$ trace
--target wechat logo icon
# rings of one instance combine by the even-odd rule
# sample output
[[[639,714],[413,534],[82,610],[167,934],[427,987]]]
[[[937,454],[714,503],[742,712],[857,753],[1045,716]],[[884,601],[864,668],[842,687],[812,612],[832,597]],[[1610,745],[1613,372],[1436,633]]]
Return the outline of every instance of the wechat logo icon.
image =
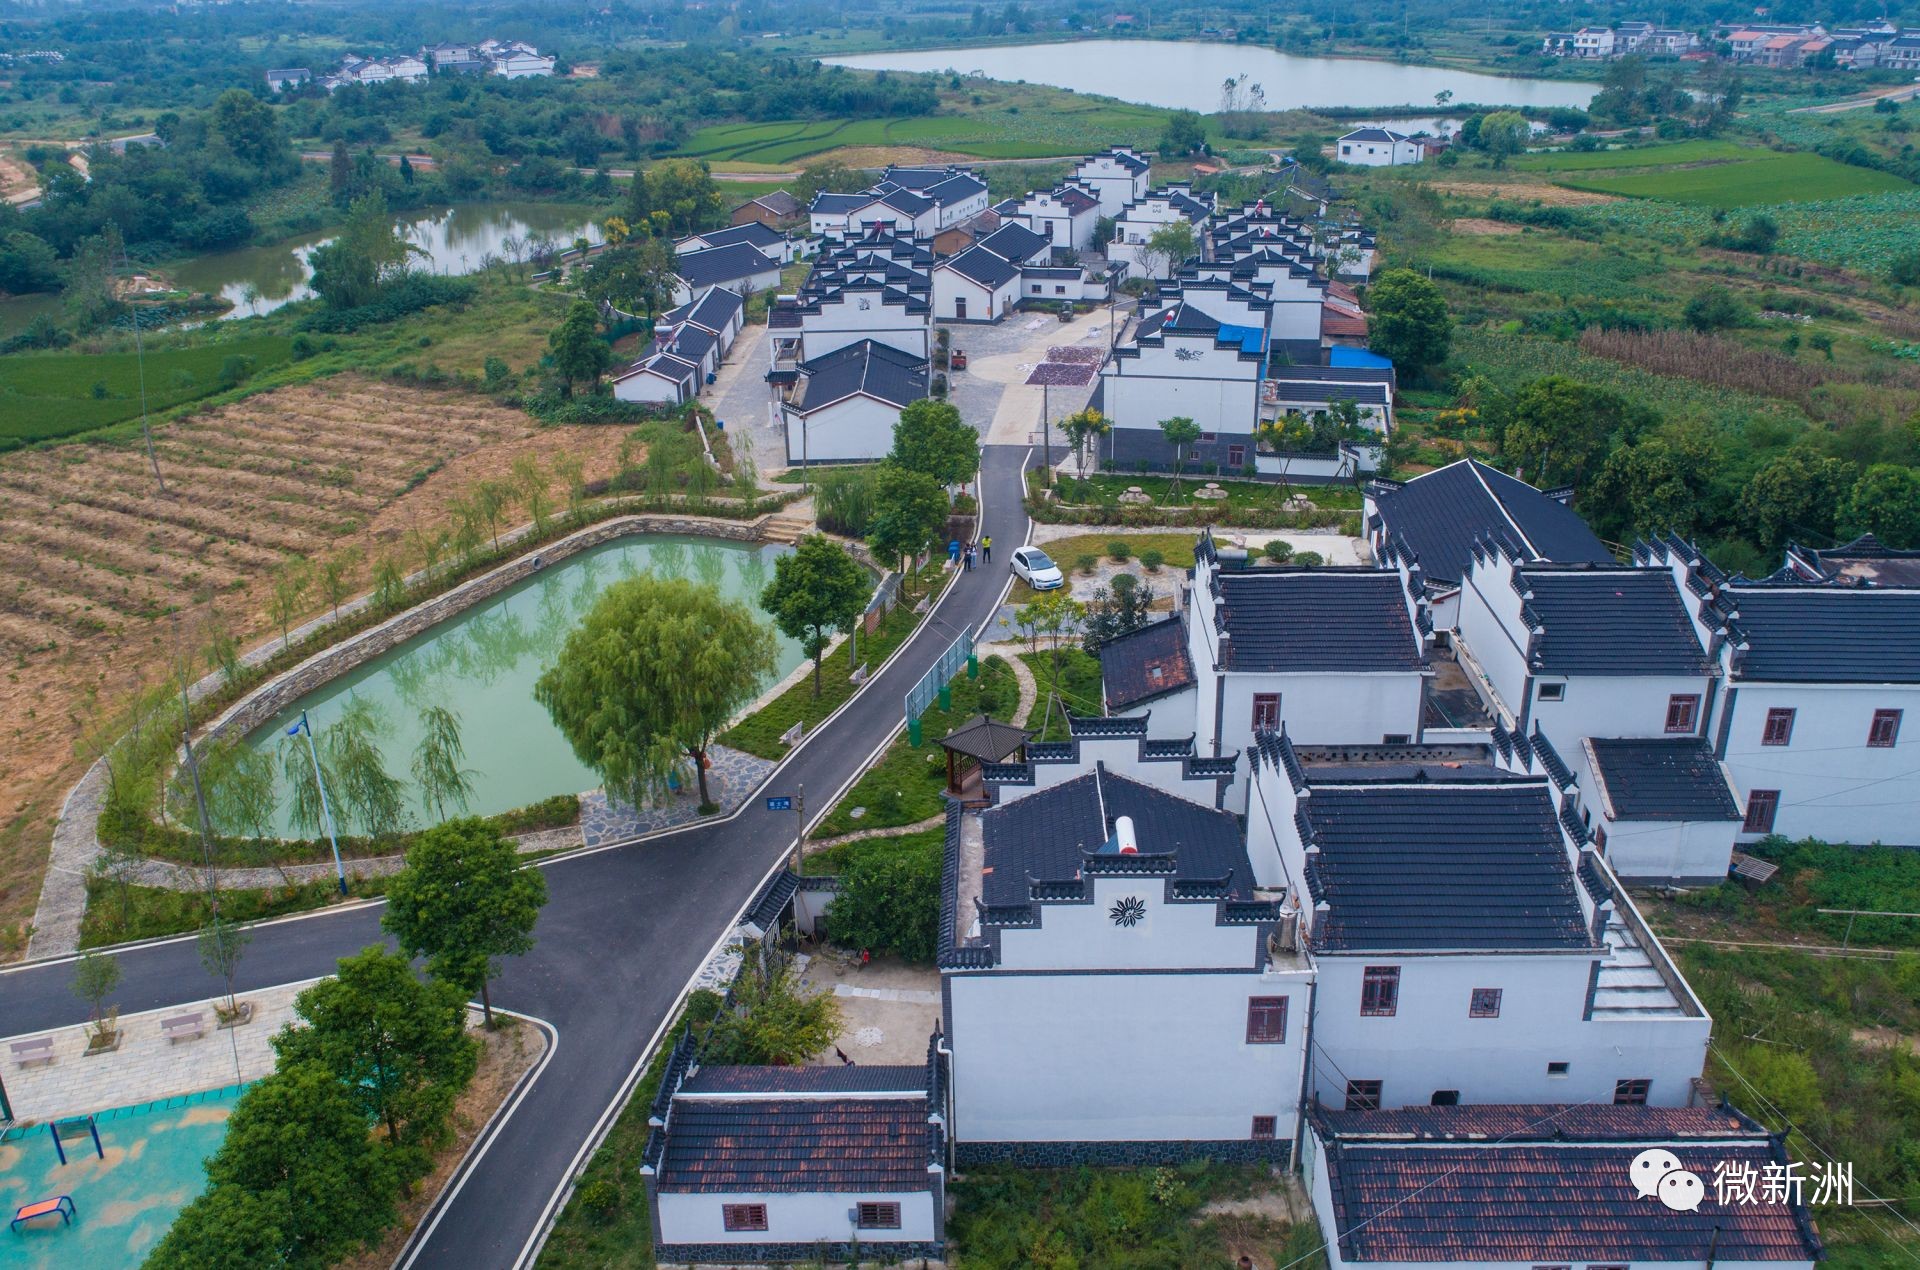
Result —
[[[1704,1184],[1698,1176],[1682,1167],[1681,1162],[1675,1154],[1663,1148],[1650,1148],[1639,1153],[1629,1165],[1630,1178],[1637,1198],[1655,1197],[1670,1211],[1689,1212],[1696,1210],[1703,1201],[1705,1193]]]

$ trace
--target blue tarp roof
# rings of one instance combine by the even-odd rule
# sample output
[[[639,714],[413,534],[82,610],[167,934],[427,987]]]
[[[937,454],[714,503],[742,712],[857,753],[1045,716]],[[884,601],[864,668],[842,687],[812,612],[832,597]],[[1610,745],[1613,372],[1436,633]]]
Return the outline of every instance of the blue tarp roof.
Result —
[[[1219,338],[1238,341],[1244,352],[1257,354],[1265,352],[1266,331],[1263,327],[1222,324],[1219,329]]]
[[[1366,367],[1391,368],[1392,364],[1389,359],[1365,349],[1335,345],[1329,349],[1329,365],[1337,367]]]

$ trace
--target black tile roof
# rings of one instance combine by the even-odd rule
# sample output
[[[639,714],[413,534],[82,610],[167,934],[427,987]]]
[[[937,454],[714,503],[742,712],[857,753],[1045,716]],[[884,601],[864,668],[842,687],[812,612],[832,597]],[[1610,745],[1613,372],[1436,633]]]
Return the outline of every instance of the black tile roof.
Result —
[[[699,373],[699,366],[669,354],[656,352],[633,364],[627,371],[616,377],[623,379],[631,375],[644,372],[651,373],[683,385],[689,385],[696,381]]]
[[[710,248],[744,243],[759,249],[782,246],[786,241],[786,235],[758,221],[750,221],[741,225],[695,235]]]
[[[1418,671],[1424,664],[1423,652],[1412,625],[1405,588],[1398,574],[1382,570],[1312,568],[1222,572],[1215,575],[1222,595],[1216,621],[1228,635],[1224,650],[1225,669],[1258,672],[1333,672]]]
[[[1348,401],[1374,405],[1385,405],[1388,400],[1388,387],[1383,383],[1345,383],[1321,381],[1296,381],[1282,378],[1269,381],[1268,393],[1278,401],[1308,403]],[[1286,375],[1284,369],[1276,375]]]
[[[1736,650],[1732,668],[1735,679],[1792,682],[1920,683],[1920,590],[1873,587],[1798,586],[1731,587],[1721,593],[1722,605],[1732,605],[1736,646],[1744,637],[1745,651]]]
[[[1136,338],[1155,336],[1166,330],[1200,333],[1217,333],[1222,326],[1218,321],[1190,303],[1180,301],[1151,315],[1142,321],[1136,331]]]
[[[779,263],[745,242],[736,244],[683,254],[677,257],[673,272],[693,290],[734,282],[770,271],[778,272]]]
[[[1323,1108],[1314,1114],[1325,1130],[1342,1139],[1367,1138],[1436,1141],[1469,1141],[1474,1140],[1618,1142],[1669,1141],[1683,1139],[1723,1139],[1755,1133],[1761,1127],[1738,1111],[1725,1107],[1691,1107],[1579,1103],[1575,1104],[1463,1104],[1451,1106],[1412,1105],[1373,1111],[1352,1111]]]
[[[843,215],[874,202],[874,196],[868,193],[854,194],[845,194],[821,192],[815,195],[810,205],[810,212],[816,214]]]
[[[1408,140],[1407,136],[1379,128],[1361,128],[1339,137],[1340,141],[1396,142]]]
[[[1147,160],[1131,152],[1117,148],[1112,148],[1100,155],[1090,156],[1090,159],[1109,158],[1117,165],[1136,175],[1149,170],[1151,165]]]
[[[887,345],[871,340],[864,340],[806,362],[800,368],[806,378],[798,406],[803,412],[812,411],[859,393],[865,393],[900,408],[927,396],[927,363]]]
[[[839,1098],[756,1099],[740,1101],[675,1098],[666,1131],[666,1142],[654,1185],[661,1192],[913,1192],[933,1189],[931,1141],[938,1130],[929,1125],[926,1100],[908,1098],[866,1098],[850,1095]]]
[[[846,1065],[836,1063],[830,1066],[791,1066],[787,1067],[710,1065],[700,1067],[680,1085],[677,1095],[779,1094],[927,1093],[928,1071],[926,1064],[892,1065]]]
[[[745,300],[738,293],[722,287],[716,287],[709,290],[691,309],[686,319],[715,332],[724,330],[744,308]]]
[[[1024,263],[1038,254],[1051,251],[1051,241],[1022,225],[1009,223],[979,241],[977,246],[1014,263]]]
[[[981,246],[975,246],[945,262],[941,267],[950,269],[973,281],[991,289],[1001,286],[1019,276],[1020,271],[1015,265]]]
[[[1032,731],[994,720],[983,714],[959,725],[938,742],[945,749],[987,763],[998,763],[1008,758],[1028,742],[1033,735]]]
[[[911,190],[902,188],[894,190],[880,196],[878,201],[895,210],[911,216],[917,216],[936,205],[932,199]]]
[[[1403,784],[1330,784],[1314,773],[1302,823],[1318,852],[1309,857],[1307,882],[1314,898],[1330,904],[1315,922],[1314,946],[1327,952],[1452,950],[1581,949],[1591,946],[1574,886],[1573,872],[1547,785],[1542,781],[1490,780],[1480,783],[1414,780]]]
[[[1649,568],[1531,565],[1515,570],[1516,584],[1528,593],[1523,611],[1530,610],[1543,630],[1533,651],[1533,670],[1550,674],[1703,676],[1708,670],[1707,657],[1669,571]]]
[[[1185,619],[1176,615],[1104,643],[1098,648],[1107,710],[1120,712],[1195,684],[1195,674],[1187,648]]]
[[[1734,821],[1742,819],[1724,773],[1705,739],[1689,737],[1645,739],[1591,738],[1586,742],[1592,753],[1603,800],[1614,820],[1695,821]]]
[[[771,192],[750,201],[763,207],[779,216],[785,217],[798,215],[806,209],[792,193],[783,189]]]
[[[1465,576],[1475,541],[1489,539],[1501,542],[1523,557],[1563,561],[1613,562],[1613,556],[1574,511],[1561,501],[1476,460],[1466,459],[1421,475],[1401,485],[1377,484],[1369,490],[1388,533],[1411,548],[1429,579],[1455,585]]]
[[[956,173],[926,188],[922,192],[930,199],[942,205],[960,202],[986,192],[988,187],[976,178],[965,173]]]
[[[1706,1199],[1693,1211],[1670,1211],[1655,1197],[1639,1198],[1629,1176],[1633,1144],[1337,1144],[1327,1152],[1330,1194],[1342,1259],[1347,1262],[1667,1263],[1733,1261],[1810,1261],[1820,1256],[1822,1247],[1803,1208],[1782,1202],[1719,1203],[1711,1183],[1716,1165],[1751,1166],[1755,1175],[1786,1161],[1784,1147],[1752,1131],[1715,1143],[1675,1141],[1666,1146],[1703,1184]]]
[[[1044,882],[1071,882],[1081,876],[1084,854],[1097,852],[1112,835],[1116,818],[1131,817],[1142,856],[1176,856],[1173,880],[1232,878],[1231,896],[1244,899],[1252,893],[1252,872],[1235,815],[1203,806],[1096,766],[1094,771],[980,813],[985,871],[982,881],[983,900],[989,905],[1020,905],[1030,901],[1029,878]]]

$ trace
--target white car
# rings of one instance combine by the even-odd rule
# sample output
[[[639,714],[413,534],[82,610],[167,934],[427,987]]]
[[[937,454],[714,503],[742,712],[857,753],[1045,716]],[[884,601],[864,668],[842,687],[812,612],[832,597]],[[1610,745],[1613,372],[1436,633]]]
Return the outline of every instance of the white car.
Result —
[[[1043,551],[1036,547],[1021,547],[1012,553],[1011,568],[1014,575],[1025,581],[1035,590],[1042,591],[1057,589],[1064,585],[1064,576],[1061,570]]]

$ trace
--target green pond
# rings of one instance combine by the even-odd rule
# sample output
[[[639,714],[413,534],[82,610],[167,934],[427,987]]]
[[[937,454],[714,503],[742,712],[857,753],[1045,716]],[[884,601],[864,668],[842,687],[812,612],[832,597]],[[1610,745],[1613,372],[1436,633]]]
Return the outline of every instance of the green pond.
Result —
[[[601,784],[596,775],[580,763],[533,694],[533,686],[605,587],[643,572],[696,581],[753,607],[774,572],[774,560],[790,548],[686,536],[638,535],[574,555],[417,636],[403,645],[303,697],[251,735],[249,743],[285,759],[282,747],[306,742],[285,735],[304,709],[320,742],[354,697],[366,703],[383,724],[379,742],[388,773],[406,782],[417,825],[433,823],[412,782],[410,762],[422,738],[421,712],[434,705],[449,709],[459,718],[465,766],[473,774],[470,813],[487,815],[525,806],[554,795],[582,793]],[[776,676],[784,676],[804,659],[799,644],[775,632],[778,647]],[[289,785],[281,776],[279,833],[284,837],[305,837],[288,815]]]

